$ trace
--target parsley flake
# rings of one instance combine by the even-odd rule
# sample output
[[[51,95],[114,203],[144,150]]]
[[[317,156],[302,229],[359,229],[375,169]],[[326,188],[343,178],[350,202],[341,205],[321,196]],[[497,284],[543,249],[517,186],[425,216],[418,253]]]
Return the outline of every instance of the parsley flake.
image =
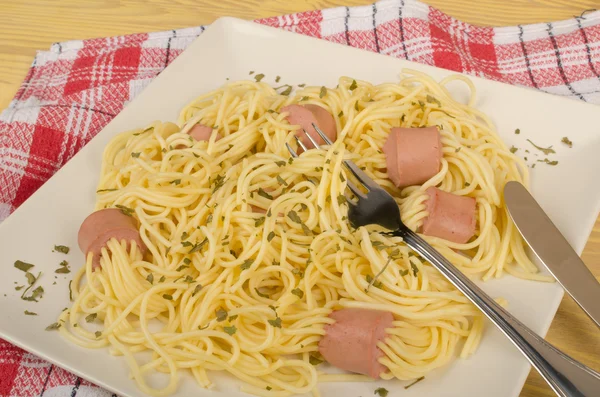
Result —
[[[54,247],[54,251],[65,254],[68,254],[70,250],[70,248],[66,246],[62,245],[55,245]]]
[[[236,333],[237,329],[234,325],[230,326],[226,326],[222,329],[230,336]]]
[[[18,260],[14,262],[14,267],[24,272],[26,272],[32,268],[34,267],[34,265]]]
[[[228,316],[228,312],[221,308],[220,309],[216,311],[216,318],[218,322],[221,322],[226,320]]]

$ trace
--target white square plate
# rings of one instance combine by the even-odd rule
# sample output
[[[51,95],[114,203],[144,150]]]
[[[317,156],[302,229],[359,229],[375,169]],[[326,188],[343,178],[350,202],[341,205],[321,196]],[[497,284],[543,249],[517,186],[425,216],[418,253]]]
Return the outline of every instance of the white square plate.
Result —
[[[180,109],[197,95],[216,88],[227,80],[247,79],[249,70],[260,71],[271,84],[277,74],[286,83],[336,86],[339,76],[346,75],[376,83],[398,81],[400,69],[406,67],[421,70],[439,79],[453,72],[416,64],[230,18],[223,18],[216,22],[78,154],[0,226],[0,251],[3,265],[0,284],[0,336],[81,376],[122,396],[143,396],[133,381],[123,359],[109,356],[106,350],[86,350],[69,343],[56,333],[43,331],[68,304],[68,278],[60,276],[54,286],[54,270],[65,255],[51,252],[55,243],[73,247],[67,258],[76,269],[84,263],[84,257],[77,249],[77,232],[81,222],[92,210],[104,147],[116,133],[145,125],[154,120],[176,120]],[[532,172],[532,192],[577,251],[581,253],[600,209],[600,183],[589,183],[600,168],[600,131],[597,107],[534,91],[473,77],[478,93],[476,107],[491,116],[506,144],[526,148],[526,137],[541,146],[554,145],[559,166],[540,164]],[[405,382],[398,381],[352,384],[326,384],[319,386],[324,396],[337,395],[352,397],[372,395],[375,388],[381,386],[391,391],[390,396],[474,396],[505,397],[518,395],[529,371],[529,364],[500,332],[489,326],[475,355],[467,360],[457,360],[445,368],[433,373],[413,388],[404,391]],[[504,296],[509,302],[509,310],[537,333],[545,335],[563,295],[562,289],[556,284],[529,282],[507,276],[482,285],[492,296]],[[13,267],[13,262],[18,259],[36,264],[36,270],[45,272],[41,282],[47,292],[39,304],[20,300],[14,281],[23,279],[23,273]],[[215,374],[216,391],[206,391],[184,376],[176,396],[245,396],[238,391],[239,384],[224,374]],[[449,88],[458,97],[465,96],[465,86],[452,84]],[[563,136],[567,136],[575,143],[571,149],[559,143]],[[39,316],[24,316],[25,309],[37,312]],[[522,134],[513,133],[519,127]]]

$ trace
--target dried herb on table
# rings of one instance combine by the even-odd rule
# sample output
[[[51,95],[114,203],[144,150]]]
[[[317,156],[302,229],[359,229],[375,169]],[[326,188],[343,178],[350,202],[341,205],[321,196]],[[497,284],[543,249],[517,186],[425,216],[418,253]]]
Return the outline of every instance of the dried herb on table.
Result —
[[[561,141],[561,142],[565,144],[570,148],[572,148],[573,144],[573,142],[567,137],[563,137]]]
[[[71,249],[65,245],[55,245],[54,247],[54,251],[59,252],[62,254],[68,254]]]
[[[404,387],[406,389],[407,389],[413,386],[424,379],[424,376],[422,376],[418,378],[410,384]]]
[[[14,262],[14,267],[24,272],[26,272],[30,270],[30,269],[34,267],[34,265],[18,260]]]
[[[552,145],[547,148],[541,147],[532,142],[530,139],[527,139],[528,142],[532,144],[535,148],[541,151],[546,155],[556,153],[555,150],[552,149]]]
[[[383,388],[379,387],[381,388],[377,388],[374,392],[374,394],[379,396],[382,397],[387,397],[389,392],[387,389]]]

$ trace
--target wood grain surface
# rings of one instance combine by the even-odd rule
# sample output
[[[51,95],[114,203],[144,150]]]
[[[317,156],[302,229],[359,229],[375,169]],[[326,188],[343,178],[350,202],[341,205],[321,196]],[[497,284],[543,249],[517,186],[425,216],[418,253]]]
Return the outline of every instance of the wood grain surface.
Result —
[[[249,19],[338,6],[369,5],[373,0],[152,0],[0,0],[0,109],[4,109],[9,103],[30,66],[36,50],[47,50],[52,43],[59,41],[109,36],[163,30],[207,24],[222,16],[232,16]],[[424,0],[429,4],[466,22],[482,25],[501,26],[562,20],[578,15],[586,10],[600,8],[600,0]],[[595,369],[600,371],[600,332],[570,298],[566,297],[562,303],[546,339],[562,350]],[[597,222],[585,249],[583,259],[596,276],[600,279],[600,222]],[[521,394],[525,397],[554,396],[552,392],[536,372],[532,371]]]

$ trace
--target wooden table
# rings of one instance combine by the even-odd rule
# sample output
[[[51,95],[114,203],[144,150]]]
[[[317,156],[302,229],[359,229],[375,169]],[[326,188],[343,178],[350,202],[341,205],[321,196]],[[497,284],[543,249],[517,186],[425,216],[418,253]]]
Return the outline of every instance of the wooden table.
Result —
[[[300,11],[345,5],[349,6],[370,4],[372,0],[181,0],[91,0],[84,2],[80,0],[32,0],[26,1],[0,0],[0,109],[4,109],[9,103],[30,66],[36,50],[46,50],[53,42],[169,29],[207,24],[219,17],[227,15],[248,19],[272,16]],[[600,8],[599,0],[480,0],[424,0],[429,4],[464,21],[477,24],[497,26],[554,21],[569,18],[588,9]],[[568,296],[563,301],[546,339],[582,362],[600,371],[600,332]],[[584,260],[596,276],[600,277],[600,222],[597,222],[583,255]],[[554,395],[538,374],[532,370],[521,395],[529,397]]]

